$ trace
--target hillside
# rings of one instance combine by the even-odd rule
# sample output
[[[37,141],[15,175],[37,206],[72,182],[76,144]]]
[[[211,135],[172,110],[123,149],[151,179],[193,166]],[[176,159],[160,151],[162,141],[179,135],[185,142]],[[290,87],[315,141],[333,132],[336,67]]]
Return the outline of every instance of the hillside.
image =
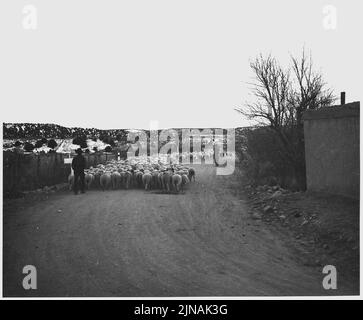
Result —
[[[122,137],[126,136],[129,130],[121,129],[115,129],[105,130],[94,128],[68,127],[61,126],[56,124],[45,124],[23,123],[3,123],[3,139],[40,139],[44,138],[49,139],[51,138],[56,139],[70,139],[79,136],[85,136],[95,138],[105,135],[115,137]]]

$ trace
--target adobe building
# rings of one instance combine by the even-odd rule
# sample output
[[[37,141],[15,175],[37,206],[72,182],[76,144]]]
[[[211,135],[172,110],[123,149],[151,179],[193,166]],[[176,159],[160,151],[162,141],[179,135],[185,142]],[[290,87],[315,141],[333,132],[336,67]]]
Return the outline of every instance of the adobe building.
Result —
[[[345,104],[345,94],[342,92],[341,101],[341,105],[314,110],[307,110],[303,115],[304,125],[305,147],[307,185],[307,191],[320,191],[333,194],[341,195],[352,198],[359,199],[360,183],[360,102],[354,102]]]

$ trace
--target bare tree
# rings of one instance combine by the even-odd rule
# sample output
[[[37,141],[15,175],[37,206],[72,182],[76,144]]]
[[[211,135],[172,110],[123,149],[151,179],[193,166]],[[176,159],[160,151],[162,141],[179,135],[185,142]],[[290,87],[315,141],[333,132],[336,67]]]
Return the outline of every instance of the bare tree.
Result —
[[[300,58],[291,57],[292,66],[285,70],[271,55],[265,58],[261,55],[254,60],[250,65],[254,73],[256,81],[252,85],[252,91],[257,99],[253,103],[248,103],[244,106],[235,109],[249,119],[255,120],[259,125],[268,126],[276,133],[280,140],[283,147],[282,151],[286,160],[291,164],[294,169],[297,180],[301,187],[305,188],[305,164],[304,145],[303,124],[302,115],[308,109],[315,109],[332,105],[336,98],[331,89],[326,89],[326,85],[321,74],[314,71],[311,56],[307,56],[304,49]]]

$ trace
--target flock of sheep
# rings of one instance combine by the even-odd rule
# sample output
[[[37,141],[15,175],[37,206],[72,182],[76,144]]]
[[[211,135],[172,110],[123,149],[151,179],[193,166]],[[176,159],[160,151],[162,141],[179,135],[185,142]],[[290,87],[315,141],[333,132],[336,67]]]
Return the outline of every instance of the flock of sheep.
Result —
[[[95,188],[104,190],[113,189],[143,188],[146,190],[162,190],[166,192],[181,192],[189,182],[194,181],[196,173],[194,168],[179,164],[166,164],[164,159],[147,157],[136,158],[125,160],[112,160],[104,164],[100,164],[95,167],[91,167],[85,170],[85,185],[87,189]],[[70,189],[72,189],[74,181],[74,177],[71,173],[68,178]]]

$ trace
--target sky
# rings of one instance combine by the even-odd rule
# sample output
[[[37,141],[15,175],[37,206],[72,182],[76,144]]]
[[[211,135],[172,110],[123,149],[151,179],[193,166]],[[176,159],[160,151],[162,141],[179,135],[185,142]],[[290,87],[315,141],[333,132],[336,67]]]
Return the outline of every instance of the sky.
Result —
[[[247,126],[251,124],[233,109],[254,100],[249,83],[254,80],[249,64],[258,54],[273,54],[285,67],[290,63],[290,55],[300,56],[303,47],[311,52],[316,70],[321,71],[326,81],[335,92],[346,91],[347,102],[361,100],[362,48],[361,40],[363,5],[361,1],[327,1],[314,0],[298,1],[182,0],[101,0],[56,1],[42,0],[20,1],[2,1],[0,5],[0,92],[1,122],[55,123],[66,126],[95,127],[100,129],[121,128],[149,128],[151,123],[161,128],[176,127],[228,127]],[[326,29],[327,5],[336,7],[336,26]],[[36,24],[33,10],[30,15],[25,6],[31,4],[36,10]]]

